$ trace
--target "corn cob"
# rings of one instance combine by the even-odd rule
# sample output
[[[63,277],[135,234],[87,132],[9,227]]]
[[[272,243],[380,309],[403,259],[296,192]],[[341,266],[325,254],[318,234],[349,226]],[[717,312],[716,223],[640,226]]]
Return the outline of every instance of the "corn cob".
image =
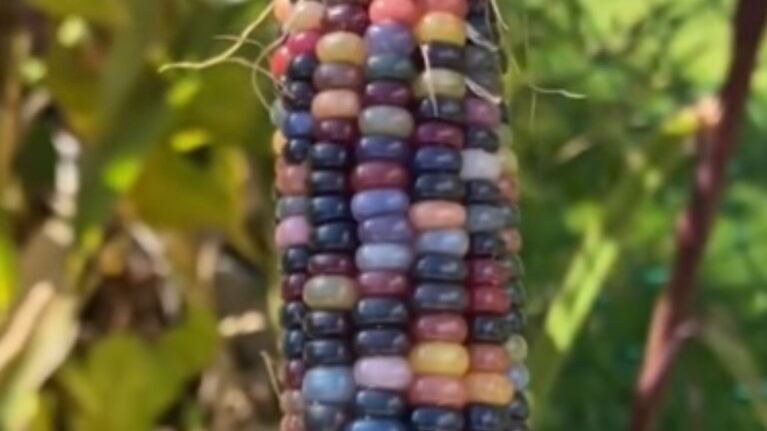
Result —
[[[502,178],[499,130],[506,128],[503,108],[494,99],[501,96],[502,57],[495,48],[499,38],[486,0],[298,0],[278,0],[274,8],[287,36],[272,58],[272,73],[280,80],[282,96],[273,116],[283,130],[276,132],[278,211],[276,242],[283,255],[283,310],[285,366],[284,430],[361,431],[501,431],[526,429],[527,404],[523,396],[514,396],[514,383],[523,390],[528,376],[522,363],[527,346],[518,334],[521,326],[517,220],[515,178]]]

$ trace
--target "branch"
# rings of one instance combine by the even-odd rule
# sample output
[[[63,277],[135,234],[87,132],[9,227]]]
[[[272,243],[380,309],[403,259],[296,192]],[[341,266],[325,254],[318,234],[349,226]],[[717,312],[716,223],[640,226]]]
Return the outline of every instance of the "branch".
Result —
[[[738,131],[743,115],[758,51],[767,18],[767,3],[763,0],[740,0],[734,19],[733,57],[725,84],[720,93],[716,105],[718,119],[713,126],[701,132],[699,138],[699,158],[690,202],[678,225],[676,236],[677,249],[671,282],[656,304],[649,334],[645,359],[636,390],[631,430],[636,431],[648,431],[655,425],[671,369],[679,352],[678,339],[675,335],[688,317],[695,292],[695,278],[713,223],[724,186],[727,163],[733,154],[738,140]]]

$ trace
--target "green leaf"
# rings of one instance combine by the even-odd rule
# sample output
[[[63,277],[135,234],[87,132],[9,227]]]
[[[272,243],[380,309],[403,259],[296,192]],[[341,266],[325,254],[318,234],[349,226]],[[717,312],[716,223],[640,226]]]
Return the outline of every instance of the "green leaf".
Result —
[[[567,271],[561,288],[550,305],[543,332],[536,340],[531,353],[531,374],[535,375],[533,394],[539,399],[546,397],[557,376],[562,363],[571,350],[586,321],[591,314],[594,305],[619,255],[619,247],[615,240],[605,237],[599,224],[593,224],[584,235],[584,242],[578,253],[573,258]],[[545,411],[543,406],[537,411]],[[546,401],[541,400],[540,405]]]
[[[130,192],[130,199],[143,220],[157,226],[187,230],[216,227],[228,232],[240,225],[244,217],[244,191],[245,163],[241,151],[233,147],[217,146],[206,146],[191,153],[175,151],[170,145],[160,145],[149,157],[135,185]],[[182,131],[180,136],[189,136]]]
[[[75,223],[81,261],[85,260],[100,245],[101,229],[106,220],[112,213],[119,198],[134,186],[140,171],[139,164],[143,165],[149,151],[161,142],[171,126],[172,117],[167,106],[156,98],[156,93],[161,89],[161,83],[154,79],[147,79],[144,83],[147,93],[136,93],[133,99],[127,103],[122,120],[127,124],[141,125],[136,127],[126,127],[110,129],[103,139],[106,144],[98,146],[85,161],[82,174],[84,187],[79,196],[79,212]]]
[[[567,351],[571,348],[578,330],[588,316],[606,278],[613,266],[618,256],[618,247],[615,242],[603,237],[598,226],[592,226],[585,236],[583,252],[575,258],[559,293],[550,306],[545,328],[547,334],[558,351]]]
[[[117,334],[108,336],[93,347],[84,358],[68,365],[58,376],[65,390],[73,401],[72,410],[69,416],[71,428],[80,431],[150,431],[160,415],[164,413],[181,394],[189,380],[195,377],[210,361],[216,345],[215,321],[209,311],[193,307],[179,327],[173,329],[155,341],[148,341],[131,334]]]

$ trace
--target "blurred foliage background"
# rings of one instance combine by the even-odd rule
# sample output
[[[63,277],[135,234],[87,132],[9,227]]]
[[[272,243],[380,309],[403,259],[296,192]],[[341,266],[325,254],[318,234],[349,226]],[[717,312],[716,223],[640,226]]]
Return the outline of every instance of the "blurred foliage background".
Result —
[[[230,63],[204,71],[176,70],[160,74],[157,69],[171,61],[203,59],[221,50],[268,6],[265,0],[1,0],[0,13],[0,431],[262,430],[275,428],[279,414],[263,353],[276,357],[274,259],[270,245],[272,160],[268,116],[253,87],[270,85],[252,63],[276,34],[273,24],[263,25]],[[523,180],[530,345],[536,430],[625,430],[652,304],[669,276],[675,218],[687,201],[698,120],[694,109],[719,89],[730,55],[731,0],[501,0],[512,67],[506,80]],[[686,349],[677,366],[660,426],[664,430],[767,430],[767,384],[758,367],[767,360],[767,169],[767,55],[764,51],[749,104],[740,151],[730,170],[730,187],[703,265],[696,311],[706,328]]]

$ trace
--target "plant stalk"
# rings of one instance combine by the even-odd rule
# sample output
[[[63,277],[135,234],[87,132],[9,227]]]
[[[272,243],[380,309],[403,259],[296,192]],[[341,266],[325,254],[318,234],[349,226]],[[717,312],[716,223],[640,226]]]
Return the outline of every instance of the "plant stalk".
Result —
[[[767,20],[767,2],[760,0],[740,0],[733,19],[733,58],[723,87],[717,101],[718,117],[714,125],[701,131],[698,141],[698,161],[689,205],[680,219],[676,235],[677,251],[671,280],[666,289],[656,303],[647,343],[646,354],[636,389],[631,431],[647,431],[653,429],[657,421],[671,370],[680,350],[678,335],[680,329],[689,318],[691,305],[695,292],[695,279],[716,214],[725,184],[726,166],[734,153],[737,144],[739,127],[741,123],[760,44]]]

